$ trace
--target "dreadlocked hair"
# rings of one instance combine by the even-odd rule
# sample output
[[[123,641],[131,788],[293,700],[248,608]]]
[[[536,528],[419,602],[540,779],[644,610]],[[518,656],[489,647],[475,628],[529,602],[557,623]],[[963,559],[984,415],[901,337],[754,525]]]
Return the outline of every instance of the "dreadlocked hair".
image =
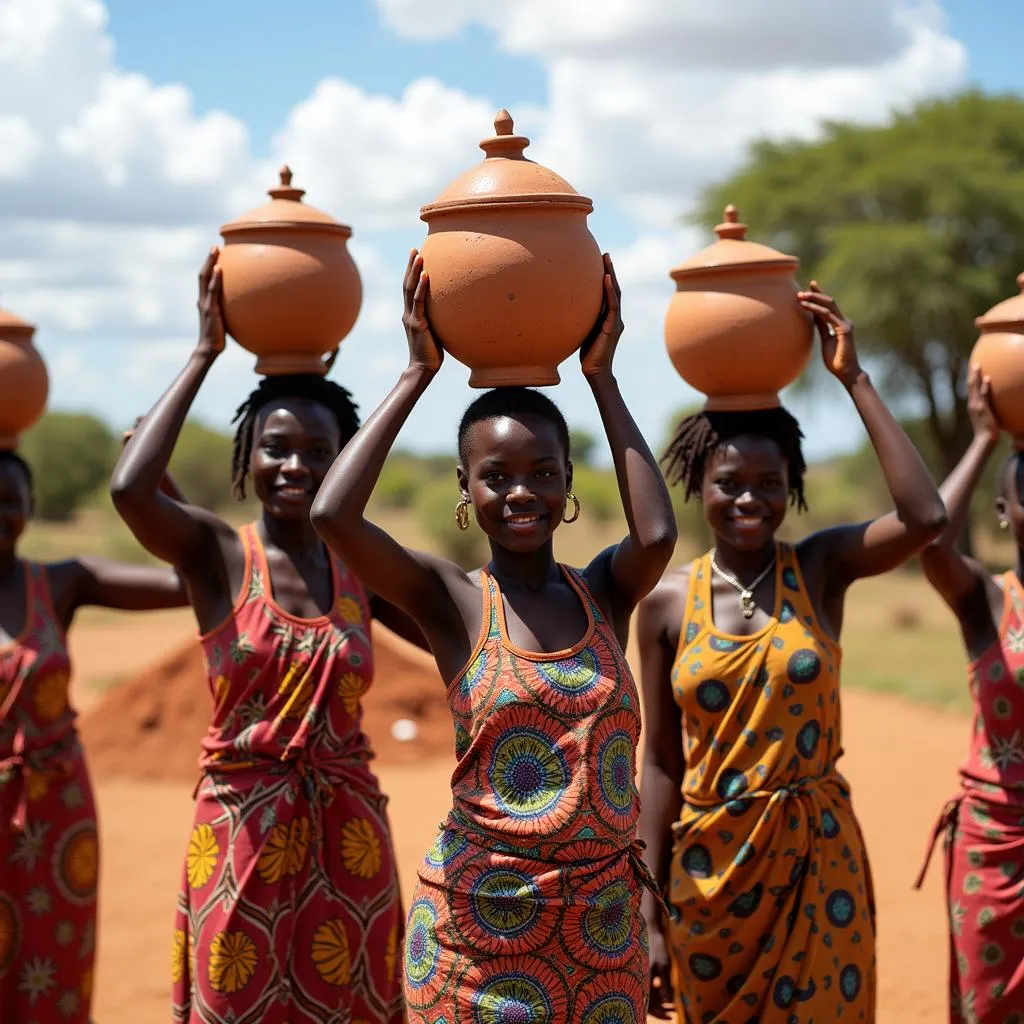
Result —
[[[681,420],[661,459],[667,481],[671,484],[683,484],[685,501],[700,495],[707,459],[718,448],[733,438],[747,436],[767,438],[776,444],[787,463],[790,503],[800,511],[807,511],[804,489],[806,466],[801,446],[803,435],[797,420],[783,407],[749,411],[700,411]]]
[[[285,399],[305,399],[323,406],[333,414],[339,426],[340,447],[344,447],[359,429],[360,423],[358,409],[349,391],[336,383],[316,374],[297,374],[265,377],[258,386],[236,410],[232,423],[238,422],[233,444],[232,465],[232,493],[239,500],[245,499],[245,482],[248,475],[256,422],[260,412],[267,404]]]

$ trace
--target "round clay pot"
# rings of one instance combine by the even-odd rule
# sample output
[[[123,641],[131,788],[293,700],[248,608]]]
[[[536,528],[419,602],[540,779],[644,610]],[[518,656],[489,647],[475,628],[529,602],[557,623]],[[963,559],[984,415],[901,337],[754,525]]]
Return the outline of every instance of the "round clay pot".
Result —
[[[42,358],[32,343],[35,327],[7,311],[0,309],[0,450],[12,450],[17,447],[21,434],[37,421],[45,409],[48,395],[48,374]]]
[[[719,240],[670,272],[677,289],[669,305],[665,322],[665,343],[675,369],[686,382],[707,396],[706,409],[749,410],[779,406],[778,392],[798,378],[807,365],[812,352],[813,318],[802,309],[796,297],[799,288],[793,276],[799,260],[758,243],[745,240],[747,226],[739,222],[736,207],[726,207],[724,222],[714,228]]]
[[[547,386],[559,383],[558,364],[578,349],[596,324],[603,302],[603,257],[586,223],[593,204],[552,171],[523,157],[529,139],[513,134],[512,117],[502,109],[494,120],[495,136],[480,142],[486,159],[450,184],[435,201],[421,208],[421,217],[428,225],[428,234],[421,251],[430,283],[426,310],[434,333],[446,350],[471,369],[470,386],[480,388],[507,386]]]
[[[326,372],[323,356],[335,350],[355,324],[363,298],[359,273],[346,245],[352,230],[321,211],[302,202],[303,190],[291,187],[292,171],[286,166],[280,172],[280,186],[269,190],[271,201],[219,229],[225,242],[218,262],[222,272],[225,325],[229,333],[243,347],[257,355],[256,372],[267,375]]]
[[[1014,445],[1019,449],[1024,449],[1024,272],[1016,278],[1021,293],[998,304],[974,321],[981,333],[970,357],[970,363],[979,365],[983,374],[990,378],[992,406],[1000,426],[1013,438]]]

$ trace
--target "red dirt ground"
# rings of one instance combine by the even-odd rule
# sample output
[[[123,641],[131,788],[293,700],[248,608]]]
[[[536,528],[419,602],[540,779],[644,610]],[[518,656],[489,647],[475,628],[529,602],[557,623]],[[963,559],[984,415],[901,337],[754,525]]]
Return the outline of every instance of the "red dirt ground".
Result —
[[[205,730],[209,705],[197,649],[190,641],[132,681],[109,690],[87,708],[82,725],[94,773],[101,815],[102,859],[101,919],[95,1024],[165,1024],[169,1017],[169,956],[173,908],[190,821],[198,739]],[[922,893],[911,888],[933,819],[955,784],[955,768],[967,744],[968,721],[888,698],[850,690],[844,697],[844,730],[848,754],[841,766],[851,783],[871,856],[879,906],[880,1024],[907,1024],[945,1020],[946,951],[945,918],[938,860]],[[410,893],[416,868],[449,804],[451,732],[441,684],[429,658],[381,632],[376,683],[366,698],[365,725],[379,752],[377,767],[390,807],[404,894]],[[419,737],[408,745],[391,739],[390,724],[398,717],[418,718]],[[136,666],[157,649],[148,635],[135,650]],[[119,647],[135,644],[132,628],[110,630]]]

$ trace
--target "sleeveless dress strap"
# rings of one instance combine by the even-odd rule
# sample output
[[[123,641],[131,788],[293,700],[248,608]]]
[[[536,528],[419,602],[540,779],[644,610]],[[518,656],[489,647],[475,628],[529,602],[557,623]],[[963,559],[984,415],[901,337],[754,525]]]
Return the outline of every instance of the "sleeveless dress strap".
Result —
[[[677,659],[688,644],[694,640],[706,623],[710,598],[710,552],[692,560],[683,617],[680,627],[679,640],[676,652]]]
[[[254,522],[243,527],[240,532],[245,558],[245,571],[246,589],[247,593],[252,594],[254,590],[268,596],[272,594],[272,588],[268,566],[264,550],[257,531],[257,526]]]
[[[1010,616],[1014,614],[1019,618],[1024,618],[1024,589],[1015,571],[1009,570],[1000,577],[1006,600],[1004,612],[1000,626],[1000,634],[1007,627]]]
[[[488,571],[484,567],[481,571],[481,579],[484,584],[481,588],[482,600],[481,629],[477,649],[486,641],[495,638],[500,638],[501,630],[498,603],[501,599],[496,582]]]
[[[37,593],[40,581],[36,574],[36,563],[22,562],[24,578],[25,620],[21,631],[15,641],[19,642],[24,638],[30,636],[35,625]],[[12,682],[10,689],[0,705],[0,722],[4,721],[18,699],[24,683],[25,674],[21,673],[17,679]]]
[[[775,601],[784,616],[787,602],[793,614],[803,626],[812,632],[823,642],[835,648],[836,644],[820,622],[804,578],[795,546],[780,542],[778,546],[778,557],[781,570],[782,600]]]

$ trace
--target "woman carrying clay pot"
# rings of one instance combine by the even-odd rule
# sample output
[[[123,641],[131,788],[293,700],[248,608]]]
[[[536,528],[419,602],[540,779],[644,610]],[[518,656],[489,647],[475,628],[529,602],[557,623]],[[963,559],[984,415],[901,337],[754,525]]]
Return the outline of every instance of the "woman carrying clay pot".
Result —
[[[79,608],[90,606],[139,611],[185,606],[186,599],[178,577],[171,569],[122,564],[96,558],[73,558],[45,565],[20,559],[16,550],[33,510],[33,479],[28,464],[12,451],[0,451],[0,1021],[59,1021],[80,1024],[89,1022],[95,952],[99,853],[94,795],[69,696],[71,667],[66,635]]]
[[[893,499],[895,510],[871,522],[830,528],[791,546],[775,539],[790,504],[804,508],[802,435],[795,419],[781,407],[753,412],[702,412],[683,420],[666,454],[667,477],[700,500],[716,546],[692,564],[669,574],[641,605],[638,617],[646,725],[640,834],[651,871],[666,892],[671,918],[664,920],[653,897],[645,895],[644,910],[651,936],[651,1011],[663,1018],[674,1001],[681,1020],[694,1022],[875,1020],[875,925],[871,876],[847,784],[835,767],[842,753],[840,722],[840,636],[846,590],[855,580],[895,569],[942,532],[946,513],[922,458],[879,398],[858,361],[851,325],[814,283],[798,300],[817,322],[826,367],[844,386],[866,427]]]
[[[192,1024],[254,1019],[266,1024],[303,1024],[338,1019],[394,1024],[404,1019],[398,965],[403,919],[385,801],[369,763],[373,753],[361,727],[361,697],[373,679],[372,618],[417,641],[418,631],[399,611],[367,591],[350,569],[329,554],[309,523],[310,506],[332,461],[359,426],[349,392],[317,375],[266,377],[238,410],[232,484],[241,498],[248,477],[263,508],[258,522],[238,530],[209,512],[168,498],[159,486],[190,405],[226,341],[215,249],[200,274],[200,338],[185,368],[134,432],[110,485],[117,508],[143,546],[178,569],[187,587],[199,630],[215,709],[200,759],[201,772],[174,931],[173,1020]]]
[[[947,894],[950,930],[950,1019],[992,1024],[1024,1019],[1024,762],[1024,572],[1024,456],[1014,451],[1002,466],[996,512],[1001,528],[1011,533],[1018,553],[1014,567],[996,576],[956,549],[974,491],[1001,433],[990,404],[988,381],[975,366],[968,377],[968,410],[975,437],[961,461],[940,488],[951,518],[941,537],[922,552],[921,561],[928,579],[957,617],[969,661],[968,676],[975,710],[969,752],[961,768],[961,791],[945,806],[932,837],[927,857],[939,835],[945,832]],[[923,882],[927,861],[916,884]]]
[[[665,483],[618,390],[611,366],[620,334],[619,291],[606,256],[605,311],[581,352],[581,364],[605,424],[630,533],[622,542],[601,552],[582,570],[557,564],[551,537],[560,524],[578,519],[566,422],[555,406],[538,391],[513,386],[483,393],[463,415],[458,440],[459,525],[468,529],[472,513],[490,543],[490,563],[470,574],[443,558],[409,550],[365,518],[365,508],[400,429],[440,367],[443,355],[426,319],[427,276],[415,251],[405,274],[405,321],[410,361],[393,390],[335,462],[313,507],[313,522],[326,541],[371,585],[408,612],[421,627],[446,682],[459,760],[452,779],[453,808],[423,863],[409,912],[405,952],[405,990],[410,1022],[517,1020],[563,1024],[602,1020],[641,1020],[646,1007],[647,956],[639,893],[646,876],[634,839],[639,806],[633,773],[640,726],[638,694],[623,652],[632,609],[658,580],[673,551],[677,531]]]

